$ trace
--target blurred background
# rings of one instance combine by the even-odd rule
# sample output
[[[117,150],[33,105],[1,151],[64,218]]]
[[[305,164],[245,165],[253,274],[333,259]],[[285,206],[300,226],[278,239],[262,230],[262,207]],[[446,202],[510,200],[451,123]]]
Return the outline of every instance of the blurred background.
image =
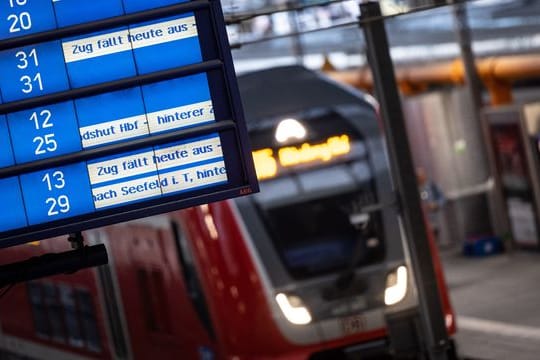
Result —
[[[244,198],[200,206],[160,216],[89,231],[85,235],[91,244],[104,243],[109,251],[109,266],[38,280],[3,291],[0,300],[0,359],[347,359],[426,358],[419,315],[419,300],[402,221],[393,191],[397,175],[391,173],[374,82],[367,59],[368,50],[361,27],[359,1],[223,0],[222,5],[262,192]],[[443,322],[450,341],[445,348],[448,358],[479,359],[536,359],[540,350],[539,286],[540,254],[540,0],[481,0],[458,2],[430,0],[380,0],[412,155],[434,263]],[[4,263],[66,248],[65,238],[1,250],[0,259]]]

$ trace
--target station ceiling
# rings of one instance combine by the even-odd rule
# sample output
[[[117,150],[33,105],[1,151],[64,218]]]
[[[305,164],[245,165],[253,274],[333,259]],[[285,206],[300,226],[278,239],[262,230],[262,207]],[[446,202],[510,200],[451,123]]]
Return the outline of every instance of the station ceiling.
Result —
[[[233,54],[236,60],[251,60],[303,55],[331,54],[341,54],[347,56],[357,56],[364,53],[364,42],[362,34],[355,22],[355,12],[358,1],[318,1],[318,3],[332,3],[332,7],[345,6],[351,14],[321,25],[318,21],[310,21],[309,14],[317,14],[317,7],[266,16],[271,20],[273,29],[265,34],[256,34],[246,25],[258,20],[238,21],[238,19],[249,18],[259,13],[270,14],[273,9],[282,10],[284,6],[301,7],[306,5],[309,1],[284,2],[286,1],[242,0],[226,0],[222,2],[230,23],[229,30],[231,42],[235,47],[239,47]],[[466,2],[469,24],[472,30],[475,53],[479,56],[532,52],[540,49],[540,0],[477,0]],[[403,1],[398,0],[386,1],[382,0],[381,5],[388,15],[403,13],[387,19],[387,30],[395,63],[426,61],[452,58],[459,55],[454,28],[454,20],[451,6],[444,6],[429,10],[415,12],[413,6],[408,7]],[[294,21],[293,26],[287,25],[285,30],[279,25],[288,21]],[[286,37],[287,33],[291,34],[298,33],[303,35]],[[330,6],[324,6],[320,9],[330,9]]]

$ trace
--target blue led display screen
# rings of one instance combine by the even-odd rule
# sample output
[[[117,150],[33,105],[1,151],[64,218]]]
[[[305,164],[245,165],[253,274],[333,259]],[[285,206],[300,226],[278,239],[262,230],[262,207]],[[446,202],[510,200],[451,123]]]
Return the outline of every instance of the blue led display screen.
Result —
[[[10,136],[7,125],[6,119],[4,116],[0,116],[0,167],[4,167],[14,165],[13,153],[12,150]]]
[[[8,125],[11,134],[17,134],[17,136],[12,136],[12,146],[15,157],[15,163],[17,164],[34,161],[66,154],[81,150],[81,143],[77,137],[78,127],[74,108],[72,102],[62,102],[64,103],[53,104],[43,107],[8,114]]]
[[[4,102],[19,100],[26,98],[39,96],[69,89],[68,79],[60,42],[56,41],[47,43],[0,52],[0,89],[2,96]]]
[[[167,198],[191,201],[190,195],[212,194],[213,189],[224,193],[214,198],[221,199],[257,190],[253,168],[240,154],[250,154],[246,143],[240,143],[246,136],[238,98],[227,84],[233,71],[225,40],[214,32],[214,38],[201,38],[198,27],[215,25],[214,16],[222,16],[219,2],[167,0],[96,0],[92,1],[66,0],[0,0],[0,14],[7,14],[0,22],[0,178],[0,192],[11,210],[0,217],[0,247],[4,246],[5,237],[19,243],[59,234],[62,226],[70,226],[69,220],[74,219],[81,224],[104,224],[138,217],[116,215],[117,209],[133,212],[151,206],[157,214],[161,199]],[[179,4],[177,12],[162,11],[166,16],[146,16],[146,11]],[[128,14],[136,14],[132,23],[114,22]],[[48,35],[33,43],[28,40],[43,32]],[[227,122],[229,134],[224,136],[222,122]],[[35,237],[22,239],[26,229]],[[88,32],[83,30],[86,23],[94,24]],[[76,31],[62,31],[76,25]],[[203,197],[193,203],[206,202]]]
[[[0,167],[25,163],[75,152],[88,148],[103,146],[163,132],[214,122],[213,108],[206,74],[197,74],[175,79],[50,105],[8,114],[0,123],[1,152]],[[124,205],[169,194],[194,190],[227,182],[227,178],[219,134],[213,134],[209,137],[192,139],[91,161],[28,174],[20,176],[20,183],[15,180],[9,182],[10,187],[22,190],[26,211],[19,214],[18,224],[22,221],[32,225],[93,212],[98,209]],[[166,95],[171,92],[182,95],[172,97]],[[10,137],[10,133],[19,135]]]
[[[108,30],[36,45],[28,46],[0,52],[0,89],[4,103],[102,83],[201,62],[202,56],[194,14],[185,14],[180,16]]]
[[[54,1],[32,0],[4,0],[0,2],[0,13],[4,19],[0,23],[0,39],[11,38],[45,31],[55,29],[57,26],[53,5]]]
[[[123,0],[124,8],[126,13],[132,13],[152,9],[150,8],[161,7],[181,3],[189,1],[190,0],[157,0],[153,1],[143,0]]]
[[[15,224],[32,225],[94,212],[96,210],[124,205],[165,195],[195,190],[227,183],[227,173],[224,162],[219,134],[213,134],[205,137],[140,150],[124,154],[22,175],[19,180],[12,178],[0,183],[4,191],[14,197],[18,197],[22,189],[26,212],[17,210],[12,216]],[[11,221],[4,224],[0,223],[0,229],[8,231]]]
[[[215,121],[207,76],[203,73],[127,89],[45,106],[8,114],[6,122],[4,117],[0,117],[0,138],[6,141],[1,141],[0,168],[12,165],[35,161],[79,151],[83,149],[107,145],[159,133],[207,124]],[[180,96],[167,96],[172,92]],[[18,135],[10,138],[9,133]]]
[[[122,0],[93,0],[89,1],[71,0],[53,0],[56,22],[58,27],[64,27],[93,21],[116,16],[124,15]]]
[[[80,24],[147,10],[188,2],[190,0],[94,0],[90,1],[72,0],[1,0],[0,5],[0,14],[4,15],[5,20],[0,23],[0,40],[10,38],[18,37]]]
[[[9,204],[9,211],[5,211],[0,218],[0,228],[3,231],[20,228],[27,225],[25,210],[18,178],[12,177],[10,178],[0,179],[0,187],[2,191],[3,200],[5,204]]]

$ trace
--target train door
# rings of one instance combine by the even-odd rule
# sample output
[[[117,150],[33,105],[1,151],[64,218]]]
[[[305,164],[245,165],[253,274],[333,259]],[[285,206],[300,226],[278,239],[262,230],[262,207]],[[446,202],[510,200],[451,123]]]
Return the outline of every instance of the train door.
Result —
[[[179,358],[194,359],[200,358],[213,359],[211,347],[212,342],[210,333],[205,327],[190,295],[191,286],[186,278],[185,261],[179,241],[179,228],[165,216],[161,216],[108,228],[108,236],[115,241],[110,241],[111,256],[115,258],[115,265],[134,359],[175,359]]]

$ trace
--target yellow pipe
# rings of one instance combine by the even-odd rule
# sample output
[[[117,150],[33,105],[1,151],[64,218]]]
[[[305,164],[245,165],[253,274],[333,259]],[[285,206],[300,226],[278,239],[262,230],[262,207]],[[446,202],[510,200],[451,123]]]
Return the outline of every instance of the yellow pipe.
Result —
[[[540,55],[534,54],[525,55],[493,57],[476,60],[476,65],[479,75],[489,93],[493,105],[507,104],[512,102],[511,87],[513,82],[524,79],[540,78]],[[428,65],[421,65],[401,67],[396,68],[396,78],[402,92],[407,95],[425,91],[430,85],[455,84],[465,84],[465,73],[463,64],[460,58],[452,61]],[[327,73],[336,80],[370,91],[373,87],[373,80],[368,67],[354,70],[340,71],[328,71]]]

